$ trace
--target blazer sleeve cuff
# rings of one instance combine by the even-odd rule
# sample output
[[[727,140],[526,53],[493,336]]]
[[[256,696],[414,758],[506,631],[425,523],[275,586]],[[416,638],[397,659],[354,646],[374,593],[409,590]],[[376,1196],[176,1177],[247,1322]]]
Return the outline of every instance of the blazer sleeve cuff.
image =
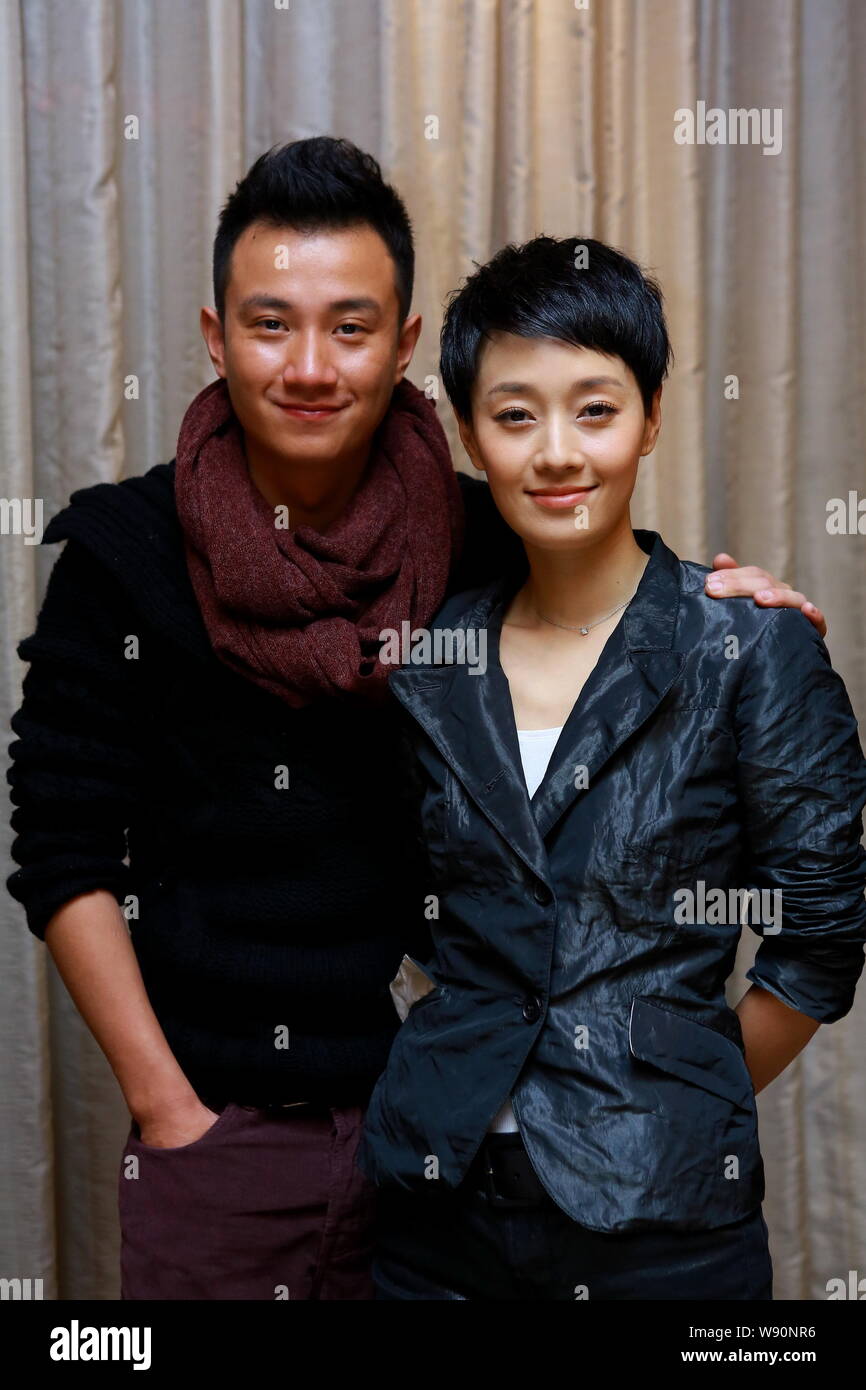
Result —
[[[773,994],[790,1007],[824,1024],[837,1022],[848,1014],[854,1002],[856,985],[864,966],[863,946],[853,948],[832,964],[806,962],[801,958],[773,954],[764,942],[759,949],[754,965],[746,972],[746,979]]]

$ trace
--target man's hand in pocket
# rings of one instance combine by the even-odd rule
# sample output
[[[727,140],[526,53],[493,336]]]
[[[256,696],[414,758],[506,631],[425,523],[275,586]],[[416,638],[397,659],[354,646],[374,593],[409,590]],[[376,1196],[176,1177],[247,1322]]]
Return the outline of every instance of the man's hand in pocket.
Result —
[[[136,1116],[142,1143],[152,1147],[174,1148],[194,1143],[204,1135],[219,1118],[219,1114],[209,1109],[196,1096],[189,1101],[155,1110],[152,1114],[142,1117]]]

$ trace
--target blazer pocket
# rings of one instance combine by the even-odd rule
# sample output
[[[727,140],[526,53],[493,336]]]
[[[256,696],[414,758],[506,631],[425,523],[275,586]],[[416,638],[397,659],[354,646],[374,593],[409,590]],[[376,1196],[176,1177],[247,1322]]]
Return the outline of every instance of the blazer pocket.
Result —
[[[744,1055],[736,1043],[714,1028],[680,1014],[643,996],[633,996],[629,1021],[629,1049],[632,1056],[712,1093],[750,1112],[754,1105],[754,1089]]]
[[[648,875],[675,874],[685,876],[704,861],[708,845],[722,808],[721,797],[713,807],[711,820],[707,815],[709,803],[705,805],[705,820],[699,828],[692,821],[673,816],[655,821],[648,821],[626,843],[623,850],[623,858],[632,868]]]
[[[407,1020],[417,1015],[422,1012],[430,1006],[440,1002],[445,998],[447,993],[441,985],[437,985],[414,1002],[409,1009],[407,1016]]]
[[[404,954],[398,973],[391,982],[389,988],[394,1004],[401,1022],[406,1020],[411,1007],[436,988],[434,982],[412,958]]]

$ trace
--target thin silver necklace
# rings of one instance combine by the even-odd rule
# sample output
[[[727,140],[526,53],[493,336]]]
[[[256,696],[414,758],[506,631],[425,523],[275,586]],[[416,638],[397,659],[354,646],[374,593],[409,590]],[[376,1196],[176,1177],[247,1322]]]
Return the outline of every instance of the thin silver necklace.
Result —
[[[604,622],[627,605],[634,596],[634,592],[628,600],[619,605],[608,614],[592,623],[574,626],[562,624],[548,618],[535,608],[536,615],[543,621],[564,630],[577,631],[586,636],[590,630]]]

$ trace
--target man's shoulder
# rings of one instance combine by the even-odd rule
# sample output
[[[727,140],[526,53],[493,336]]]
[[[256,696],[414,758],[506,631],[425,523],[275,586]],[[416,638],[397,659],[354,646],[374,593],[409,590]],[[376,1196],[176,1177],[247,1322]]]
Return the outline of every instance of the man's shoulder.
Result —
[[[431,620],[430,627],[437,630],[462,629],[472,627],[481,614],[488,614],[503,590],[503,579],[495,579],[482,585],[456,591],[450,594]]]
[[[489,491],[487,484],[480,479],[474,477],[460,470],[456,470],[458,483],[463,494],[464,498],[477,496],[479,491]]]
[[[66,541],[71,544],[70,564],[86,578],[91,589],[101,575],[109,577],[139,614],[187,649],[209,655],[210,649],[188,571],[182,530],[177,513],[174,488],[175,460],[155,466],[145,473],[112,483],[101,483],[74,491],[67,506],[53,518],[44,532],[43,543]]]
[[[114,482],[102,482],[78,489],[71,494],[68,504],[51,519],[43,534],[43,542],[49,544],[72,538],[91,544],[108,539],[113,529],[128,530],[131,526],[136,534],[149,534],[152,539],[157,533],[170,534],[177,525],[174,486],[175,460],[153,466],[145,473]]]

